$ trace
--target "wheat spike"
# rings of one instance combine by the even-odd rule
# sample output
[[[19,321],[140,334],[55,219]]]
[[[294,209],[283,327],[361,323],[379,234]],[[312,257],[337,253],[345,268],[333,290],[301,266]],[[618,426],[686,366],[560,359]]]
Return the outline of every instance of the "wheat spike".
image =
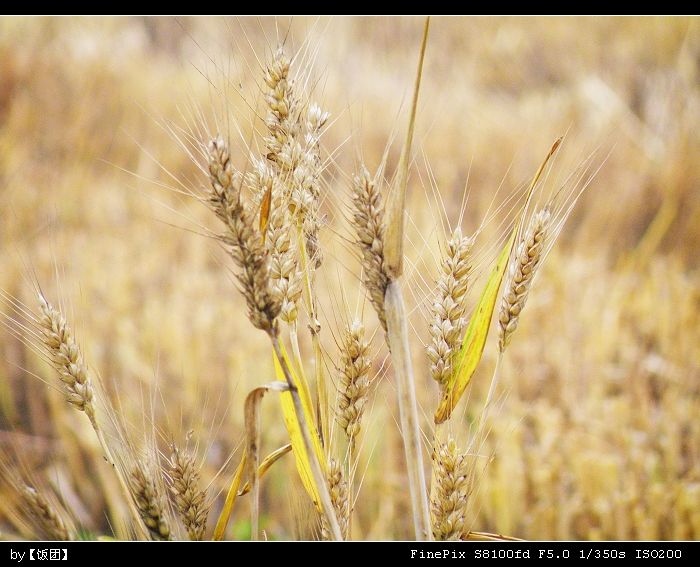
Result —
[[[59,541],[68,541],[73,539],[64,521],[49,500],[34,488],[23,483],[18,485],[18,490],[26,506],[25,512],[35,520],[40,528],[49,539]]]
[[[343,475],[341,466],[338,460],[331,458],[328,464],[328,482],[331,501],[337,518],[341,533],[345,536],[347,532],[348,522],[348,502],[347,483]],[[323,540],[330,540],[330,529],[325,515],[321,515],[321,535]]]
[[[200,541],[204,539],[209,511],[209,504],[207,500],[206,490],[202,489],[200,473],[194,455],[174,447],[169,463],[170,467],[171,492],[175,503],[175,507],[188,533],[189,538],[194,541]]]
[[[319,237],[320,228],[321,176],[322,166],[320,152],[320,140],[323,129],[330,115],[322,110],[317,104],[312,104],[309,108],[307,115],[305,148],[300,165],[295,171],[295,186],[300,195],[296,200],[308,204],[308,208],[302,216],[303,232],[307,254],[314,269],[319,268],[323,260]]]
[[[276,329],[276,319],[281,310],[281,303],[272,291],[270,284],[270,261],[259,231],[255,228],[252,215],[247,209],[241,199],[240,192],[236,187],[235,173],[230,160],[228,145],[221,137],[212,140],[208,146],[208,156],[211,191],[209,202],[213,210],[226,226],[226,232],[219,238],[227,247],[232,258],[240,270],[237,277],[248,308],[248,316],[254,326],[267,332]]]
[[[171,540],[171,532],[165,509],[164,499],[157,483],[139,464],[132,469],[129,478],[129,484],[133,498],[141,518],[144,524],[153,538],[159,540]]]
[[[353,189],[353,217],[357,239],[357,243],[362,253],[362,265],[364,273],[363,282],[369,294],[370,300],[385,331],[387,330],[384,302],[385,293],[389,282],[389,278],[384,269],[384,209],[381,195],[375,183],[371,178],[366,168],[362,167],[360,173],[354,178]]]
[[[281,47],[275,54],[265,73],[265,99],[268,109],[266,121],[268,134],[265,139],[267,150],[266,159],[272,164],[284,190],[283,195],[296,222],[303,225],[304,243],[313,268],[320,266],[321,258],[318,235],[319,230],[320,182],[321,165],[320,152],[320,135],[330,115],[315,104],[310,105],[303,120],[303,106],[295,95],[292,81],[290,77],[290,63]]]
[[[467,506],[470,489],[468,465],[466,455],[459,453],[454,440],[450,438],[446,443],[441,444],[434,450],[433,461],[434,487],[431,502],[431,520],[434,539],[439,541],[460,540],[465,531]]]
[[[255,168],[248,181],[251,191],[261,200],[266,193],[270,191],[271,197],[269,215],[266,230],[265,245],[270,255],[270,268],[271,288],[274,295],[281,305],[280,318],[289,323],[296,321],[298,314],[298,303],[302,293],[301,274],[297,265],[297,244],[292,237],[293,232],[288,203],[282,184],[269,165],[263,160],[255,162]]]
[[[290,63],[281,46],[275,53],[265,72],[264,81],[266,86],[265,99],[268,109],[266,120],[268,134],[265,138],[267,150],[267,159],[277,166],[278,170],[286,174],[293,172],[302,152],[302,148],[299,142],[301,125],[299,118],[299,103],[295,96],[292,82],[289,75]]]
[[[526,303],[535,274],[540,262],[549,223],[551,216],[549,209],[545,208],[533,216],[525,233],[518,246],[516,253],[511,260],[509,270],[499,314],[499,349],[501,353],[505,351],[518,325],[520,315]]]
[[[427,350],[431,363],[431,375],[439,384],[444,385],[452,373],[455,354],[458,352],[461,336],[466,324],[464,316],[464,301],[468,287],[471,268],[470,257],[474,239],[462,236],[461,229],[457,228],[447,243],[446,253],[441,264],[441,273],[437,283],[437,291],[432,307],[432,319],[430,325],[431,343]]]
[[[41,294],[39,298],[41,311],[40,324],[42,329],[44,343],[50,354],[50,359],[57,372],[66,392],[68,402],[87,415],[93,425],[97,429],[95,413],[94,392],[86,364],[84,362],[82,353],[63,315],[48,302]]]
[[[371,364],[368,357],[369,345],[364,339],[365,330],[361,322],[357,321],[347,327],[344,335],[341,350],[339,386],[339,406],[336,419],[345,432],[352,449],[361,426],[361,420],[367,398],[370,383],[369,374]]]

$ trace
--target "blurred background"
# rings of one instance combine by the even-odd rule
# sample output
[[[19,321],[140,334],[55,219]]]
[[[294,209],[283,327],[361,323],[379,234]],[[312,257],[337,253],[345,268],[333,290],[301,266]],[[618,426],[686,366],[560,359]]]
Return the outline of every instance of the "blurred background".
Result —
[[[567,134],[551,178],[556,185],[594,152],[590,169],[598,171],[544,265],[505,360],[498,409],[490,418],[489,462],[469,502],[471,529],[533,539],[697,539],[700,527],[700,22],[689,18],[438,18],[432,22],[418,113],[415,160],[410,183],[407,295],[428,456],[436,394],[425,353],[428,310],[445,223],[470,233],[532,175],[556,137]],[[0,288],[36,311],[35,281],[65,310],[91,366],[119,406],[137,441],[155,424],[161,445],[188,437],[201,458],[216,512],[241,451],[244,396],[253,387],[273,377],[267,337],[250,327],[230,272],[231,263],[205,232],[218,227],[208,210],[185,192],[204,189],[207,180],[177,141],[191,132],[202,137],[224,130],[238,140],[237,164],[245,162],[264,65],[280,42],[297,60],[312,95],[334,118],[324,138],[327,196],[323,241],[327,258],[318,281],[326,298],[321,318],[329,373],[333,373],[338,328],[360,314],[370,329],[377,328],[373,311],[360,300],[359,266],[347,248],[346,204],[350,177],[360,158],[376,170],[388,145],[388,171],[397,163],[423,21],[411,18],[251,19],[125,18],[1,18],[0,27]],[[24,468],[59,494],[88,535],[111,534],[106,489],[95,471],[104,466],[87,421],[65,404],[51,371],[32,350],[5,328],[0,329],[0,451],[19,456]],[[407,538],[411,532],[395,395],[380,331],[373,338],[376,378],[363,427],[355,536],[376,539]],[[270,538],[310,537],[304,517],[309,506],[289,456],[274,467],[262,485],[262,526]],[[497,348],[492,334],[480,369],[451,427],[465,441],[471,417],[488,386]],[[263,404],[263,453],[286,442],[276,401]],[[492,219],[476,240],[480,271],[486,269],[502,227]],[[13,522],[7,507],[0,503],[0,537],[32,537]],[[246,501],[234,513],[231,537],[248,537]],[[7,483],[0,482],[0,502],[10,502]],[[483,278],[469,295],[472,306]]]

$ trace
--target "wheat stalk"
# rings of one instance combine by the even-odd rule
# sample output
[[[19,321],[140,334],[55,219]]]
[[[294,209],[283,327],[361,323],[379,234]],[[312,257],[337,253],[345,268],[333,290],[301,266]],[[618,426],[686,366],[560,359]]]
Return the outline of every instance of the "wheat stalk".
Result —
[[[139,516],[138,512],[131,503],[128,483],[122,470],[117,466],[113,451],[109,444],[97,419],[95,401],[95,392],[87,365],[85,364],[82,352],[65,317],[40,293],[39,300],[41,315],[38,321],[44,346],[48,353],[51,362],[57,372],[66,392],[68,402],[87,415],[106,459],[113,467],[123,494],[129,504],[129,511],[137,522]],[[109,412],[111,408],[107,401],[103,405]]]
[[[402,151],[395,182],[389,195],[385,224],[383,204],[378,189],[365,168],[354,178],[353,191],[354,218],[358,244],[362,253],[364,280],[372,304],[385,331],[395,373],[401,428],[403,439],[415,536],[417,540],[430,539],[430,519],[423,463],[418,408],[415,389],[415,381],[408,337],[407,316],[404,305],[400,284],[403,267],[405,199],[411,148],[421,78],[429,27],[429,17],[425,23],[406,138]]]
[[[242,202],[240,193],[234,186],[235,173],[231,163],[227,144],[219,137],[208,144],[208,155],[211,192],[209,200],[211,207],[227,228],[227,232],[219,238],[229,247],[230,254],[240,270],[237,277],[248,306],[248,316],[252,324],[268,334],[291,394],[306,453],[319,494],[322,508],[327,517],[335,539],[343,539],[337,523],[321,466],[314,452],[309,429],[296,382],[287,364],[279,342],[279,327],[277,318],[281,310],[281,304],[271,289],[270,280],[269,258],[259,233],[254,226],[253,219]]]

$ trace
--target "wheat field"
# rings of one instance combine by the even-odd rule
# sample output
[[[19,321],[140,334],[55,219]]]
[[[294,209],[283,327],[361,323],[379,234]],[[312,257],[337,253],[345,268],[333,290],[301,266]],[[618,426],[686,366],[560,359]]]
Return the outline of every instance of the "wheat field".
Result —
[[[700,531],[700,27],[697,18],[432,18],[425,52],[411,150],[404,156],[424,24],[422,18],[5,18],[0,18],[0,514],[0,539],[414,539],[699,539]],[[499,253],[513,233],[514,242],[494,294],[483,353],[466,381],[462,341],[475,331]],[[395,205],[404,164],[408,168],[405,204]],[[394,233],[405,210],[405,235]],[[532,179],[551,147],[540,178]]]

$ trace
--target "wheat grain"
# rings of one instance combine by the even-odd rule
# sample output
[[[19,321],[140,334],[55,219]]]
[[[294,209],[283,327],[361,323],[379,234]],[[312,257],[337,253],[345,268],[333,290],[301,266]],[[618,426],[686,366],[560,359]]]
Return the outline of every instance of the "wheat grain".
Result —
[[[188,533],[189,538],[194,541],[200,541],[204,539],[209,511],[209,505],[206,492],[201,486],[201,480],[199,468],[195,460],[195,456],[188,452],[180,450],[174,446],[169,463],[171,484],[170,489],[174,499],[176,509]]]
[[[461,229],[457,228],[447,243],[447,250],[441,264],[441,274],[437,283],[437,289],[432,308],[432,319],[430,324],[431,344],[427,350],[431,363],[431,375],[439,384],[444,385],[449,378],[453,370],[454,357],[458,350],[460,339],[466,323],[464,316],[464,300],[468,287],[471,268],[470,257],[474,239],[462,236]]]
[[[358,245],[362,253],[363,282],[368,292],[370,300],[385,331],[387,330],[384,300],[386,289],[389,283],[389,278],[384,269],[384,208],[381,193],[364,165],[359,174],[354,177],[353,190],[353,217]]]
[[[525,233],[511,261],[499,314],[499,349],[501,353],[505,351],[518,325],[521,313],[526,303],[533,280],[541,259],[544,244],[551,215],[549,209],[545,208],[533,216]]]
[[[433,492],[431,500],[431,519],[433,536],[437,541],[460,540],[465,531],[466,527],[466,515],[470,488],[467,456],[459,453],[454,440],[450,438],[446,443],[441,443],[435,448],[433,456],[433,469],[434,479]]]

